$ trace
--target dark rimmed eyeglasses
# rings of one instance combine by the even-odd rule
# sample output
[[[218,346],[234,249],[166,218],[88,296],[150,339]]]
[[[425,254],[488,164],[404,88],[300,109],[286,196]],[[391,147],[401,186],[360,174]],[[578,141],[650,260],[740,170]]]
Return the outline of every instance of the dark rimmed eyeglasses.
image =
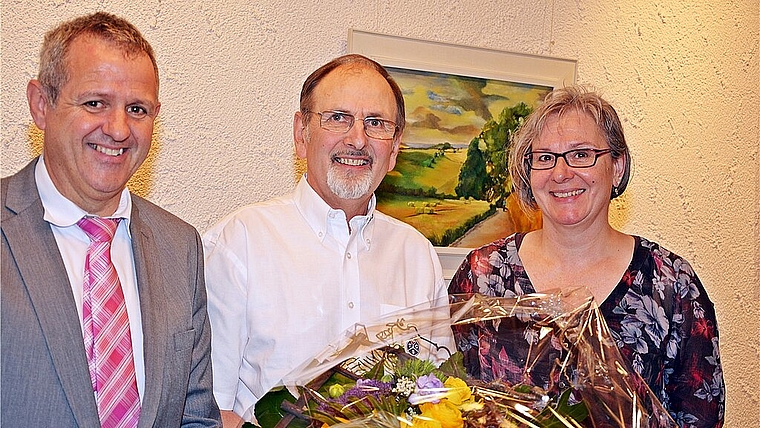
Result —
[[[611,152],[611,149],[589,149],[577,149],[568,151],[561,153],[557,153],[546,151],[536,151],[527,153],[524,157],[529,164],[531,169],[536,170],[546,170],[554,168],[558,158],[563,158],[565,162],[569,167],[578,168],[588,168],[595,165],[598,157]]]
[[[320,127],[325,130],[336,133],[345,133],[349,131],[357,118],[351,114],[339,111],[328,111],[318,112],[306,110],[303,114],[315,114],[320,116]],[[377,117],[367,117],[359,119],[363,121],[365,135],[370,138],[382,140],[392,140],[398,131],[398,127],[395,122]]]

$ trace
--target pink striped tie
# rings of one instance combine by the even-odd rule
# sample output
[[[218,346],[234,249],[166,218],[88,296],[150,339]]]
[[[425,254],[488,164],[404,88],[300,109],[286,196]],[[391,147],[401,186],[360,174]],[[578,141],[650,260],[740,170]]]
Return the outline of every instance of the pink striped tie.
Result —
[[[95,393],[102,428],[118,428],[137,427],[140,411],[140,403],[137,387],[129,325],[124,296],[118,276],[111,259],[111,243],[120,219],[112,219],[96,217],[84,217],[76,224],[89,236],[91,242],[88,248],[85,264],[83,298],[84,339],[93,389]]]

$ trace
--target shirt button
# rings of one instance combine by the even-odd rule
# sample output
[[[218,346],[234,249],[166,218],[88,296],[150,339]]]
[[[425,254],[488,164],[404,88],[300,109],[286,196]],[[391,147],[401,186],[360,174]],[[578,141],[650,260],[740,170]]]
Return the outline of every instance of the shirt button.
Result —
[[[347,253],[347,258],[350,259],[352,258],[351,253]]]
[[[353,302],[349,302],[348,305],[349,308],[352,309],[354,308],[354,304]]]

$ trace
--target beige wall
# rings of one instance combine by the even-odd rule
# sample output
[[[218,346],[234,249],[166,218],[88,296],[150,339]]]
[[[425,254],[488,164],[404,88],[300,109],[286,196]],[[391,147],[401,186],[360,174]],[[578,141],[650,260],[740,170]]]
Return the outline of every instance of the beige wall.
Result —
[[[754,427],[760,419],[760,304],[760,158],[760,4],[755,0],[697,2],[676,0],[611,2],[607,0],[490,1],[438,0],[333,0],[320,7],[312,0],[264,1],[147,0],[140,2],[101,0],[2,1],[1,26],[2,176],[15,172],[40,150],[39,132],[32,127],[24,96],[26,81],[36,75],[37,55],[43,32],[61,19],[102,9],[123,15],[136,24],[156,48],[161,74],[162,108],[153,155],[133,186],[138,192],[194,224],[201,231],[236,207],[286,192],[293,186],[299,164],[293,159],[291,123],[300,85],[310,70],[345,51],[348,28],[482,47],[578,59],[578,82],[595,84],[619,110],[636,164],[631,185],[612,221],[624,231],[653,238],[692,261],[717,307],[728,395],[727,427]]]

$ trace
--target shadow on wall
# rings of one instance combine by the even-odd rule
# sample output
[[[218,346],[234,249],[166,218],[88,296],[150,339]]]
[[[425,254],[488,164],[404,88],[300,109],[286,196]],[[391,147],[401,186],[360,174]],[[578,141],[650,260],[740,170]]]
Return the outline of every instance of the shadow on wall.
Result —
[[[610,204],[609,215],[609,219],[611,226],[617,230],[623,230],[629,221],[630,213],[630,208],[631,188],[629,185],[624,194],[612,200]]]
[[[306,171],[306,159],[301,159],[293,152],[294,170],[294,182],[297,184],[301,177]]]

